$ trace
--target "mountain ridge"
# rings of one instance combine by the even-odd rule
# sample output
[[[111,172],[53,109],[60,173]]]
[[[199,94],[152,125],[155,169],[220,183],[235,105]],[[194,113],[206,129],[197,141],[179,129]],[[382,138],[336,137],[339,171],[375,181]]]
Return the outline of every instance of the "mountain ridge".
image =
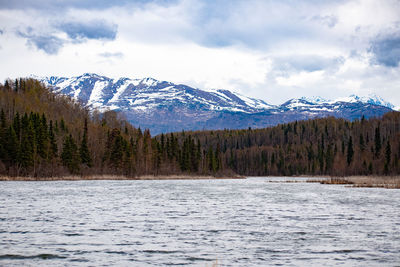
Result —
[[[56,92],[68,95],[78,100],[90,109],[96,109],[102,112],[109,110],[121,111],[133,125],[149,128],[154,133],[188,130],[235,128],[261,128],[291,121],[330,116],[339,117],[352,120],[363,116],[367,117],[380,116],[392,110],[394,106],[390,103],[375,95],[367,97],[351,96],[334,100],[327,100],[321,97],[291,99],[279,105],[273,105],[259,99],[251,98],[225,89],[214,89],[204,90],[195,88],[182,84],[176,84],[166,81],[159,81],[149,77],[141,79],[122,78],[114,79],[92,73],[87,73],[72,78],[54,76],[37,78]]]

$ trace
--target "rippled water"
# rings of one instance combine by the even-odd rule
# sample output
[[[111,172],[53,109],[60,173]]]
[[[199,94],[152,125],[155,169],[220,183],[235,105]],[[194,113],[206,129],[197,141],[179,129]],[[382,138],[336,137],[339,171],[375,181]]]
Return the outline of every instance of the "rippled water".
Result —
[[[0,182],[0,266],[40,265],[61,266],[165,266],[169,265],[210,266],[218,259],[219,266],[256,266],[279,265],[314,266],[331,265],[358,266],[400,266],[400,190],[352,188],[336,185],[325,185],[305,183],[272,183],[266,178],[253,178],[244,180],[124,181],[78,181],[32,182]]]

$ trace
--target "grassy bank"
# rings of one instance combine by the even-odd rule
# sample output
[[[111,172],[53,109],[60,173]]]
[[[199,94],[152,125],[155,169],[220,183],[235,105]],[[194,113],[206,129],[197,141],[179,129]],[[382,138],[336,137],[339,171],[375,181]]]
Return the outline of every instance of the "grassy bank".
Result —
[[[400,176],[351,176],[347,177],[334,177],[323,179],[310,179],[306,182],[317,182],[323,184],[339,184],[348,185],[352,187],[362,187],[377,188],[400,189]]]

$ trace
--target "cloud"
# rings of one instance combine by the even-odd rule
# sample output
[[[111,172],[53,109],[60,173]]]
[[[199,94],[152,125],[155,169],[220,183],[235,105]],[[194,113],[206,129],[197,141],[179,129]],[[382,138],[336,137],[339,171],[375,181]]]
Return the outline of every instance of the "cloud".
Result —
[[[56,72],[60,75],[69,76],[87,72],[94,72],[107,76],[145,77],[149,76],[177,83],[183,83],[202,88],[225,88],[274,103],[279,103],[292,97],[320,95],[329,99],[350,94],[364,94],[375,93],[384,97],[396,99],[395,105],[400,105],[400,95],[397,88],[400,81],[399,54],[400,26],[399,22],[400,4],[399,0],[343,0],[331,1],[309,0],[296,1],[290,0],[269,1],[259,0],[119,0],[114,1],[104,0],[0,0],[0,29],[4,31],[0,38],[1,47],[0,54],[4,66],[0,65],[0,76],[6,77],[35,71],[43,75]],[[15,34],[15,29],[26,29],[29,25],[32,29]],[[30,46],[38,49],[26,49],[26,43]]]
[[[316,55],[289,55],[291,56],[274,57],[274,65],[276,69],[288,71],[292,70],[293,71],[305,71],[310,72],[334,68],[338,66],[344,62],[344,57],[327,57]]]
[[[276,1],[243,0],[231,1],[189,1],[187,9],[190,13],[189,20],[193,28],[191,38],[200,44],[212,47],[223,47],[237,45],[252,49],[264,50],[272,48],[282,43],[290,41],[311,40],[323,36],[329,36],[331,30],[338,22],[338,18],[327,11],[321,13],[321,10],[333,10],[342,1],[292,1],[288,0]]]
[[[79,0],[56,0],[58,1],[50,0],[37,0],[33,1],[29,0],[15,0],[11,1],[7,0],[0,0],[0,9],[27,9],[31,8],[36,9],[55,9],[76,8],[80,8],[101,9],[108,8],[114,6],[119,6],[134,2],[145,2],[144,0],[142,1],[138,0],[134,1],[124,0],[116,0],[112,1],[106,0],[87,0],[83,1]]]
[[[66,22],[56,25],[56,28],[66,33],[68,37],[74,40],[94,39],[107,40],[115,40],[117,33],[117,25],[109,23],[104,20],[95,20],[87,22]]]
[[[117,25],[109,23],[104,20],[93,20],[88,22],[68,22],[49,24],[50,27],[44,28],[39,31],[29,26],[22,30],[16,30],[17,36],[27,39],[27,45],[36,47],[39,50],[41,50],[50,55],[56,55],[64,45],[74,43],[83,43],[90,39],[99,40],[107,40],[105,41],[115,40],[117,33]],[[60,37],[60,31],[65,33],[66,37]],[[36,28],[41,28],[36,25]]]
[[[335,16],[323,16],[317,15],[313,17],[312,16],[311,20],[314,21],[321,23],[325,25],[330,28],[333,28],[338,22],[338,18]]]
[[[31,46],[35,46],[38,50],[41,50],[50,55],[54,55],[57,54],[64,44],[63,40],[55,36],[51,35],[38,35],[32,32],[32,29],[28,28],[27,32],[17,31],[17,35],[19,35],[19,36],[27,39],[27,44]]]
[[[373,41],[371,45],[371,49],[370,50],[374,53],[376,62],[380,64],[384,65],[388,67],[395,67],[399,66],[400,60],[400,34],[396,34],[398,35],[387,36]]]
[[[3,35],[4,32],[1,28],[0,31],[0,35]]]
[[[105,58],[123,58],[124,54],[120,52],[114,52],[116,53],[108,52],[102,52],[104,53],[99,53],[98,55]]]

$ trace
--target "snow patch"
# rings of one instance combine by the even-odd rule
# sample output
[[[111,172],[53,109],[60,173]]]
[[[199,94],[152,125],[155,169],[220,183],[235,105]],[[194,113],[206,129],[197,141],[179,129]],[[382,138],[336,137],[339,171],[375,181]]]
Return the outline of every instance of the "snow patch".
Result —
[[[92,91],[88,102],[88,105],[92,105],[94,107],[98,107],[100,104],[101,106],[103,91],[103,89],[107,86],[108,82],[106,81],[97,81],[95,83]]]
[[[129,81],[125,81],[117,90],[116,92],[110,100],[109,103],[112,103],[117,101],[122,94],[127,88],[130,84],[130,82]]]

